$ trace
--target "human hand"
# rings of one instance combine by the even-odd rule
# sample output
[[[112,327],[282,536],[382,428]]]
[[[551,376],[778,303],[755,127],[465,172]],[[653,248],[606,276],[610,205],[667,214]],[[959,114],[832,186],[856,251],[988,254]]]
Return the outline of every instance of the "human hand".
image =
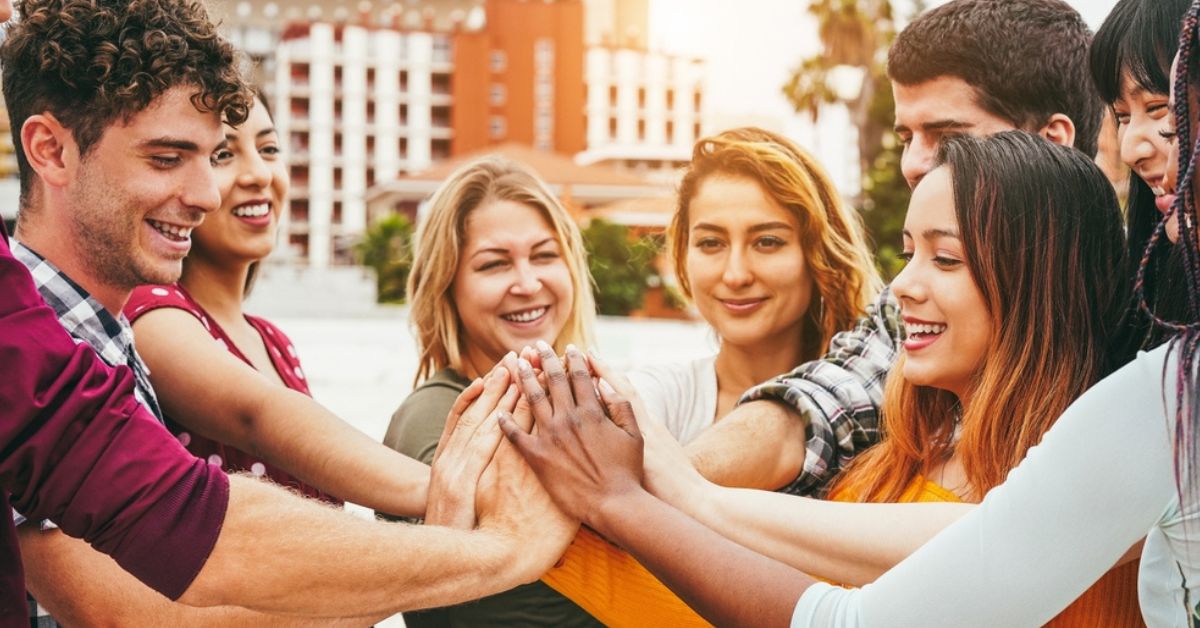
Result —
[[[592,352],[589,356],[589,362],[594,373],[604,381],[608,382],[619,394],[630,402],[634,410],[644,443],[643,465],[644,469],[643,484],[652,494],[686,512],[688,506],[701,501],[701,495],[709,483],[693,466],[683,447],[670,432],[661,418],[650,414],[636,389],[627,378],[610,367]]]
[[[558,508],[533,471],[512,445],[502,441],[480,480],[476,508],[480,518],[480,527],[500,533],[510,541],[515,561],[523,565],[517,569],[526,576],[521,581],[533,581],[551,568],[559,560],[578,531],[580,521],[568,517]],[[530,407],[522,395],[511,416],[523,431],[530,429],[533,423]]]
[[[477,379],[460,394],[449,414],[432,465],[425,520],[426,524],[466,529],[474,529],[476,521],[476,493],[480,478],[492,459],[501,438],[497,420],[498,411],[513,412],[518,398],[517,388],[510,384],[507,370],[499,366],[481,380]]]
[[[642,439],[632,406],[605,381],[600,382],[602,399],[597,397],[587,359],[575,347],[568,347],[566,354],[567,372],[562,362],[544,342],[538,342],[538,353],[549,391],[543,389],[530,363],[523,359],[505,359],[505,365],[516,372],[519,385],[529,404],[537,429],[533,434],[505,413],[499,416],[501,429],[534,470],[554,500],[568,516],[583,521],[603,534],[604,526],[600,516],[607,501],[641,489],[642,465]]]

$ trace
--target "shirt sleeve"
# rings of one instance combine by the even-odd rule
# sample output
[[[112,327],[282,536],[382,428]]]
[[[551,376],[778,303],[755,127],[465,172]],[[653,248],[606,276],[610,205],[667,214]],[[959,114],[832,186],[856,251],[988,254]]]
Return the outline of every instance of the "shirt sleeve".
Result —
[[[780,491],[800,495],[821,495],[832,478],[859,453],[877,442],[879,438],[880,413],[885,379],[896,358],[902,335],[899,307],[889,289],[885,289],[854,329],[834,335],[828,353],[818,360],[803,364],[792,371],[749,390],[738,403],[768,399],[794,409],[805,417],[808,423],[805,461],[799,477]]]
[[[1168,361],[1164,371],[1165,347],[1143,355],[1081,396],[1000,486],[992,490],[979,506],[876,581],[856,592],[823,585],[814,585],[800,598],[793,617],[793,626],[1028,626],[1045,624],[1095,582],[1161,519],[1176,494],[1169,426],[1175,411],[1162,395],[1164,373],[1172,377],[1175,363]]]
[[[11,505],[32,519],[51,519],[69,535],[83,539],[115,559],[127,571],[167,597],[176,599],[187,589],[207,559],[218,536],[228,502],[229,481],[221,471],[191,456],[134,398],[132,372],[126,367],[110,369],[84,344],[77,345],[61,327],[52,311],[42,302],[25,267],[11,256],[4,233],[0,230],[0,364],[4,374],[0,379],[0,489],[11,493]]]

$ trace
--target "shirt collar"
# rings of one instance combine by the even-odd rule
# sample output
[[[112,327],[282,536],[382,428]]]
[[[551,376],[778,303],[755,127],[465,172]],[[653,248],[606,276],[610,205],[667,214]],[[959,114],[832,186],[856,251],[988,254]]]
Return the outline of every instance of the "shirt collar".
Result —
[[[126,364],[133,344],[132,330],[124,315],[114,316],[83,288],[73,281],[53,264],[19,241],[12,240],[13,255],[28,268],[42,297],[54,310],[64,328],[72,335],[88,344],[111,366]]]

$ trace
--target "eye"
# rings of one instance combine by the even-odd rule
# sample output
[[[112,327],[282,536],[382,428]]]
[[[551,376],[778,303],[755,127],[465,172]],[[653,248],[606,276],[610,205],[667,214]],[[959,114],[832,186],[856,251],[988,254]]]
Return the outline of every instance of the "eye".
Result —
[[[281,152],[281,150],[279,146],[275,144],[269,144],[258,148],[260,155],[273,158],[279,156]]]
[[[1165,129],[1157,131],[1160,137],[1161,137],[1169,143],[1174,143],[1177,136],[1177,131],[1174,129]]]
[[[707,237],[696,240],[695,247],[705,252],[714,252],[723,246],[723,242],[717,238],[711,237]]]
[[[508,260],[497,259],[486,262],[479,266],[476,270],[482,272],[499,269],[508,266]]]
[[[210,160],[214,166],[224,165],[231,161],[234,157],[233,152],[227,148],[221,148],[213,153]]]
[[[531,258],[536,261],[547,262],[556,260],[560,258],[558,251],[548,250],[535,253]]]
[[[955,268],[961,265],[963,261],[953,258],[939,255],[933,258],[934,263],[939,267],[945,269],[950,269]]]
[[[150,159],[154,166],[161,169],[168,169],[179,165],[182,161],[182,156],[178,154],[162,154],[158,155],[152,155]]]
[[[913,138],[912,133],[896,133],[897,139],[902,146],[907,146],[912,143]]]
[[[772,250],[777,249],[785,245],[787,243],[782,239],[775,236],[765,236],[756,240],[755,244],[758,248]]]
[[[915,254],[911,251],[906,251],[899,254],[898,257],[907,264],[911,262]]]

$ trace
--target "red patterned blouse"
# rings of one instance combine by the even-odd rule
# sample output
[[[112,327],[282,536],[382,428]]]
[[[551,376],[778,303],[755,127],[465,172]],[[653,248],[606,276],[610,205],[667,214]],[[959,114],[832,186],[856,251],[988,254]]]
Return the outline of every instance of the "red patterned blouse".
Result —
[[[296,490],[305,496],[340,505],[341,501],[316,489],[285,472],[237,448],[188,431],[166,416],[168,427],[189,451],[228,472],[249,472],[256,476],[269,478],[276,483]],[[186,311],[197,319],[220,345],[248,365],[254,366],[219,326],[182,286],[173,284],[160,286],[143,286],[134,290],[124,312],[131,323],[148,312],[161,308],[174,308]],[[262,339],[276,372],[288,388],[311,396],[303,370],[294,347],[286,335],[271,323],[262,318],[246,315],[246,319]]]

